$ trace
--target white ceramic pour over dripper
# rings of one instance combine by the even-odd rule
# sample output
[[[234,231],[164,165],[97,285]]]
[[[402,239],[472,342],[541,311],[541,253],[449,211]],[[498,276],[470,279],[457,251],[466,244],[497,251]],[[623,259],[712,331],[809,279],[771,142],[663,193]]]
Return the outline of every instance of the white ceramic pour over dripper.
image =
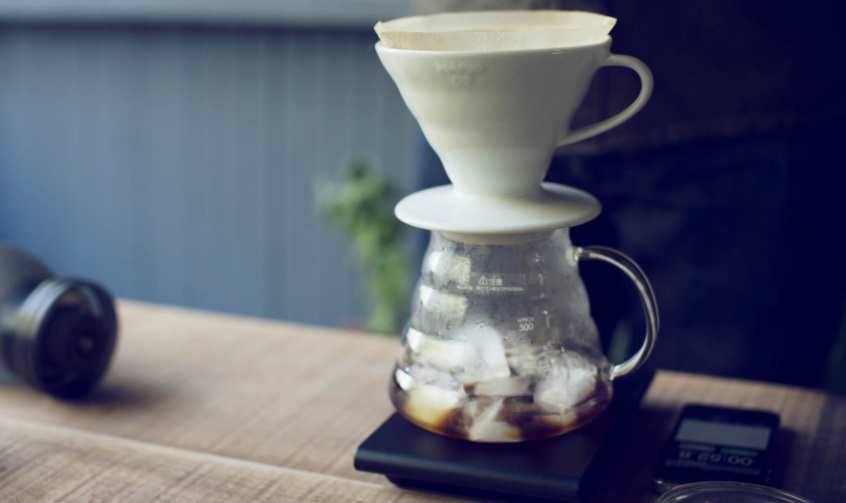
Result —
[[[595,13],[576,11],[492,11],[465,13],[450,13],[408,17],[377,23],[374,28],[385,46],[400,49],[444,51],[472,51],[517,50],[557,48],[591,44],[603,41],[616,23],[616,19]]]
[[[611,39],[606,35],[614,22],[601,22],[606,17],[587,13],[559,11],[506,12],[466,13],[403,19],[382,24],[380,37],[397,25],[393,33],[450,35],[461,48],[492,45],[487,42],[509,32],[520,32],[522,40],[535,42],[533,31],[547,35],[556,19],[567,29],[568,47],[534,47],[530,49],[419,50],[388,47],[384,40],[376,45],[377,54],[440,160],[453,184],[417,192],[403,199],[396,207],[397,218],[415,227],[447,233],[457,239],[470,242],[505,243],[525,235],[576,225],[591,220],[601,211],[597,200],[585,192],[559,185],[542,183],[555,148],[599,134],[624,122],[641,109],[651,95],[652,77],[647,66],[635,58],[610,54]],[[602,66],[624,66],[636,71],[642,81],[641,93],[629,107],[613,117],[572,132],[568,124],[584,98],[594,73]],[[580,23],[587,26],[580,34]]]

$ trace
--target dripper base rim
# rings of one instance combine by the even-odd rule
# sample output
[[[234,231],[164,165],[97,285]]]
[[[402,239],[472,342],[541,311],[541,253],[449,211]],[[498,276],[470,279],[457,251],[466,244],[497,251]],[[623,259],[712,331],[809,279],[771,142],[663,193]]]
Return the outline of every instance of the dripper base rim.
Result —
[[[444,185],[412,193],[397,204],[395,214],[403,222],[411,226],[426,230],[447,232],[453,235],[482,236],[487,240],[496,235],[511,236],[517,234],[529,234],[576,226],[591,221],[601,213],[601,206],[598,200],[587,192],[568,186],[546,182],[541,184],[542,190],[539,195],[523,198],[484,197],[459,193],[453,185]]]

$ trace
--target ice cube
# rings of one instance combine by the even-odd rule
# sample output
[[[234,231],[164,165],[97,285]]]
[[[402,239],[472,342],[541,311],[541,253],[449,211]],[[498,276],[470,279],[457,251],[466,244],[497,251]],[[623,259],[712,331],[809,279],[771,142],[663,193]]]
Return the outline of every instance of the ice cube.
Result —
[[[468,412],[473,415],[472,424],[468,432],[468,437],[470,440],[483,442],[516,442],[522,440],[522,434],[520,429],[506,422],[499,420],[500,413],[504,403],[505,398],[499,398],[488,403],[478,400],[470,407],[468,407]]]
[[[530,395],[531,378],[527,377],[512,376],[492,379],[477,383],[473,388],[474,393],[481,396],[496,397],[507,397],[526,396]]]
[[[418,285],[418,297],[423,309],[430,313],[437,313],[438,318],[446,323],[458,323],[464,316],[467,310],[468,300],[466,296],[453,294],[434,288],[425,284]]]
[[[533,376],[537,374],[539,361],[539,353],[532,348],[512,348],[507,355],[507,361],[513,373],[519,376]]]
[[[564,414],[569,411],[577,404],[589,397],[595,390],[598,371],[596,365],[578,353],[565,351],[560,356],[554,367],[536,383],[534,399],[536,403],[559,414]]]
[[[403,409],[406,414],[431,427],[435,428],[445,421],[449,414],[465,405],[467,401],[467,396],[462,386],[447,373],[416,365],[409,368],[407,372],[400,368],[395,370],[395,378],[398,385],[406,394]]]
[[[496,331],[484,323],[480,322],[466,325],[455,330],[452,339],[442,339],[430,336],[410,327],[406,333],[406,342],[413,354],[412,358],[419,364],[441,370],[449,373],[462,383],[473,383],[496,378],[510,376],[510,371],[501,337]]]

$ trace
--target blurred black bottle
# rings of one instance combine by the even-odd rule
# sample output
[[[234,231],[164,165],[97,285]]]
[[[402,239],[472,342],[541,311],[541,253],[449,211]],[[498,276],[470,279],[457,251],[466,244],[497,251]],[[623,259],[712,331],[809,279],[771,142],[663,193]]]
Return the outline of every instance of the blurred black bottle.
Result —
[[[117,333],[117,319],[112,296],[102,287],[84,280],[55,277],[47,267],[25,252],[0,242],[0,355],[3,366],[36,389],[60,398],[77,398],[86,394],[98,385],[106,372],[116,345]]]

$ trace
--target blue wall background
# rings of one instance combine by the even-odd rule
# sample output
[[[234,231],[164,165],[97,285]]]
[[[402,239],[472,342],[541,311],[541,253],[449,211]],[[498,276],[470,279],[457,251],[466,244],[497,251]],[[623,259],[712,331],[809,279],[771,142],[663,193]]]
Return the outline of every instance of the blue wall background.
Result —
[[[328,325],[347,325],[363,318],[365,310],[359,269],[347,243],[323,222],[315,202],[315,192],[354,159],[367,158],[405,193],[413,191],[413,159],[419,132],[371,47],[376,38],[370,30],[178,27],[0,25],[0,238],[35,253],[59,273],[95,279],[123,297]]]

